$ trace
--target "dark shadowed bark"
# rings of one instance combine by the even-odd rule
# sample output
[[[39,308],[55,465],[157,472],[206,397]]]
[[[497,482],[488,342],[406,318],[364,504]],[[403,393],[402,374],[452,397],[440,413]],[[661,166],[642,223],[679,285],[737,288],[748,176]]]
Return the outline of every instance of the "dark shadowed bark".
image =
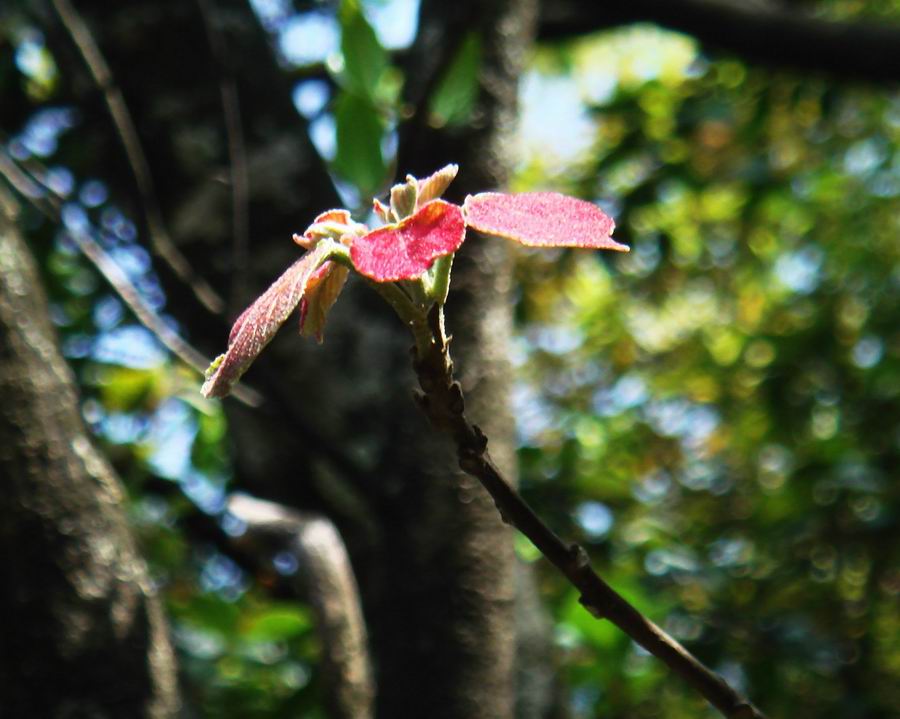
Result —
[[[0,714],[6,719],[38,717],[138,717],[164,719],[176,716],[179,706],[174,661],[162,612],[126,522],[123,489],[106,461],[95,451],[82,423],[72,374],[59,352],[34,263],[13,222],[11,201],[0,195],[0,397],[0,617]]]
[[[900,23],[886,23],[873,20],[843,21],[828,20],[781,2],[766,0],[634,0],[616,3],[592,3],[579,0],[555,0],[542,3],[539,37],[549,41],[580,37],[587,33],[637,22],[649,22],[691,35],[708,48],[733,54],[749,62],[769,67],[810,72],[863,81],[896,83],[900,78]]]
[[[516,648],[514,567],[510,535],[487,494],[457,469],[452,448],[422,425],[421,416],[398,415],[409,427],[395,430],[402,441],[393,452],[395,464],[416,480],[404,483],[394,509],[400,521],[385,524],[387,554],[400,560],[389,562],[389,585],[400,583],[403,576],[422,576],[426,581],[397,590],[379,625],[393,659],[381,707],[383,716],[399,716],[405,701],[402,677],[404,671],[435,688],[437,704],[416,704],[410,716],[508,717],[513,715]],[[399,169],[421,177],[448,162],[460,163],[460,174],[447,197],[460,202],[466,193],[503,186],[508,178],[510,155],[504,149],[516,116],[518,79],[530,47],[535,6],[532,2],[423,2],[418,42],[412,50],[407,98],[418,111],[401,135]],[[512,422],[509,412],[510,369],[506,353],[511,330],[510,262],[504,242],[484,242],[471,235],[455,262],[451,295],[448,302],[448,325],[454,336],[454,351],[473,414],[493,438],[492,449],[505,468],[514,474]],[[468,122],[462,127],[436,129],[429,126],[426,108],[428,97],[467,32],[478,34],[483,51],[477,103]],[[449,648],[439,653],[422,640],[422,635]],[[414,442],[419,448],[413,453],[405,449]],[[453,662],[444,666],[442,654]]]

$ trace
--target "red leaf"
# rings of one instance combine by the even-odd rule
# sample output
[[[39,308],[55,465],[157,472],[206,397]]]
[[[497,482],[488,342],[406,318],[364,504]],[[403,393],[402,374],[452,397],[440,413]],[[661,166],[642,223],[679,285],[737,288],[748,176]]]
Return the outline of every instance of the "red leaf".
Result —
[[[313,222],[313,224],[325,222],[329,221],[344,224],[348,224],[352,222],[351,212],[345,209],[332,209],[323,212],[316,216]]]
[[[442,200],[436,200],[426,204],[417,212],[399,223],[381,228],[355,239],[351,247],[351,258],[356,269],[362,274],[378,282],[386,282],[416,279],[424,273],[436,258],[454,253],[461,245],[465,237],[465,224],[461,209],[457,206]]]
[[[200,391],[209,397],[224,397],[274,336],[279,328],[295,309],[303,296],[311,276],[333,252],[333,244],[323,242],[304,255],[289,268],[246,310],[241,314],[231,330],[227,351],[216,360],[208,371],[207,379]]]
[[[384,223],[391,222],[390,207],[385,205],[376,198],[373,201],[373,210]]]
[[[327,315],[341,291],[349,274],[349,269],[332,261],[325,263],[313,273],[308,282],[305,294],[301,301],[301,318],[300,325],[301,335],[306,337],[313,336],[318,343],[322,344],[324,326]]]
[[[483,233],[512,239],[524,245],[538,247],[576,247],[628,251],[629,247],[610,239],[615,225],[613,220],[592,203],[553,192],[535,192],[518,194],[484,193],[467,197],[463,207],[467,225]]]

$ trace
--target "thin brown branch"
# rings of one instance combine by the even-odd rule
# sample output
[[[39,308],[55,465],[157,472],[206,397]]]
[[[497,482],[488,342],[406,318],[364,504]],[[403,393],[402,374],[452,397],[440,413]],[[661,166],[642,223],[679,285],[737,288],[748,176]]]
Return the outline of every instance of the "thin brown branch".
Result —
[[[220,518],[195,508],[179,515],[178,525],[194,543],[207,544],[228,558],[265,587],[267,595],[274,599],[300,600],[309,602],[315,616],[315,627],[322,649],[322,671],[330,719],[371,719],[373,714],[374,682],[360,597],[345,545],[335,525],[323,515],[298,511],[280,504],[242,494],[233,494],[228,497],[225,512],[245,525],[242,532],[230,534],[223,529]],[[178,494],[177,484],[153,477],[145,486],[147,490],[169,498]],[[274,557],[286,551],[297,560],[297,571],[291,574],[280,573],[274,566]]]
[[[417,340],[415,366],[422,392],[419,396],[420,404],[434,426],[454,438],[461,469],[478,479],[493,499],[503,519],[524,534],[581,594],[580,602],[596,617],[608,619],[640,645],[676,672],[728,719],[763,719],[762,713],[714,672],[707,668],[684,647],[642,614],[606,583],[591,566],[586,552],[579,546],[565,544],[528,505],[504,477],[487,452],[487,437],[465,417],[462,388],[453,376],[453,366],[449,352],[449,339],[445,333],[442,309],[436,304],[429,315],[430,344]]]
[[[187,365],[202,375],[209,365],[209,359],[196,349],[167,324],[145,300],[125,273],[89,232],[69,230],[69,234],[82,252],[95,266],[142,325],[147,329],[170,351]],[[61,198],[31,175],[21,169],[4,151],[0,150],[0,173],[22,196],[26,198],[46,217],[56,223],[60,223]],[[236,388],[233,394],[241,402],[252,407],[259,407],[263,400],[262,396],[250,387],[243,385]]]
[[[369,486],[374,480],[368,467],[323,433],[318,427],[301,416],[280,390],[278,382],[263,371],[258,376],[262,391],[258,391],[243,383],[236,386],[231,394],[247,407],[264,408],[269,412],[285,417],[300,430],[299,436],[312,451],[326,459],[354,486],[353,497],[361,502],[359,488]],[[56,224],[60,224],[60,210],[63,199],[39,179],[46,173],[46,168],[33,160],[36,167],[25,170],[4,151],[0,141],[0,173],[18,193],[43,215]],[[107,275],[101,267],[97,266],[119,296],[146,328],[187,364],[203,374],[210,361],[182,338],[177,341],[187,349],[184,356],[166,343],[160,331],[167,327],[152,307],[143,302],[139,292],[121,270]],[[114,261],[104,253],[108,261],[104,267],[117,267]],[[87,256],[94,263],[94,257]],[[203,361],[197,364],[199,357]],[[122,281],[114,282],[119,277]]]
[[[70,230],[69,233],[79,248],[93,263],[98,270],[110,284],[139,321],[157,337],[163,345],[186,364],[202,375],[209,364],[209,359],[187,342],[160,317],[143,298],[126,275],[102,247],[87,232],[74,232]],[[234,396],[244,404],[255,407],[260,405],[263,400],[260,394],[248,386],[235,387]]]
[[[245,286],[247,273],[249,240],[249,185],[248,162],[241,115],[237,83],[230,64],[223,36],[215,22],[209,0],[197,0],[212,54],[220,74],[219,85],[228,149],[232,198],[232,220],[233,244],[232,259],[234,270],[232,280],[231,301],[242,300],[245,296]]]
[[[900,79],[900,25],[869,20],[834,21],[821,18],[779,3],[738,0],[632,0],[620,3],[589,3],[578,0],[558,0],[541,4],[538,39],[548,41],[579,37],[591,32],[637,22],[649,22],[693,36],[705,46],[734,54],[749,62],[766,66],[829,74],[836,77],[878,82],[897,83]]]
[[[82,56],[92,77],[102,92],[114,125],[123,145],[134,176],[144,210],[153,250],[172,270],[180,280],[187,284],[200,302],[212,313],[221,314],[225,308],[222,298],[201,276],[197,274],[172,240],[163,218],[149,164],[132,117],[122,92],[115,82],[110,68],[85,21],[68,0],[50,0],[60,19]]]

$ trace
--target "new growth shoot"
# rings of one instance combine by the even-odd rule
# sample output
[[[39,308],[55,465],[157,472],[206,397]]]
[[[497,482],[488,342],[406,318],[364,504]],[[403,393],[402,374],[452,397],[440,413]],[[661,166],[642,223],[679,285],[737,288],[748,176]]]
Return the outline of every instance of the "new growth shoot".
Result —
[[[374,200],[374,212],[385,223],[375,230],[352,220],[350,212],[341,208],[321,213],[302,235],[294,235],[294,241],[307,251],[236,320],[229,337],[227,351],[211,364],[201,391],[208,397],[225,397],[299,304],[301,334],[322,340],[326,316],[352,270],[366,279],[393,308],[415,335],[418,360],[423,359],[432,336],[427,317],[434,307],[440,312],[448,294],[453,257],[465,240],[467,228],[534,247],[574,247],[628,251],[628,247],[610,239],[615,222],[592,203],[552,192],[514,193],[482,193],[468,196],[461,206],[440,199],[459,169],[452,163],[422,181],[408,175],[405,182],[391,188],[389,206]]]
[[[466,197],[462,207],[439,199],[457,173],[456,165],[449,165],[422,181],[411,176],[391,189],[389,206],[375,200],[374,211],[385,224],[374,230],[352,220],[348,210],[333,210],[320,214],[304,233],[293,238],[307,252],[238,318],[231,332],[227,351],[210,366],[202,391],[207,396],[224,397],[299,304],[301,333],[321,340],[325,319],[351,271],[359,274],[390,304],[415,337],[414,367],[421,391],[416,397],[432,425],[454,438],[460,468],[480,481],[499,509],[502,519],[523,533],[581,594],[580,601],[596,618],[607,619],[678,674],[730,719],[762,719],[762,715],[753,705],[611,588],[591,567],[587,553],[576,545],[566,545],[533,511],[500,472],[487,451],[488,438],[466,416],[462,388],[454,378],[443,314],[454,255],[463,244],[468,229],[535,247],[573,247],[627,251],[628,247],[610,239],[615,222],[592,203],[551,192],[513,194],[482,193]]]

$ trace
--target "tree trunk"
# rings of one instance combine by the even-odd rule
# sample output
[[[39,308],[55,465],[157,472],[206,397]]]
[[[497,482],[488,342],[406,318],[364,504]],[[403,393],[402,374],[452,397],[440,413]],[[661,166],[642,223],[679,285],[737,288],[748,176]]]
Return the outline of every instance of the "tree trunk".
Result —
[[[268,499],[330,515],[346,539],[362,594],[376,671],[377,715],[464,719],[514,716],[516,661],[515,588],[511,534],[482,488],[456,468],[455,451],[429,427],[411,399],[415,380],[409,361],[410,336],[370,289],[353,281],[329,318],[321,348],[286,331],[274,341],[246,377],[267,399],[255,411],[228,401],[237,486]],[[243,266],[230,238],[231,193],[215,179],[229,165],[215,65],[197,49],[205,34],[195,5],[166,0],[137,0],[117,12],[94,0],[77,3],[92,26],[135,119],[158,190],[160,205],[181,250],[222,295],[245,286],[230,301],[230,319],[297,256],[289,237],[335,201],[296,112],[284,100],[290,93],[247,6],[234,0],[209,5],[222,29],[242,111],[249,177],[252,250]],[[510,167],[502,140],[515,117],[517,82],[533,33],[534,0],[466,1],[453,3],[423,2],[418,40],[408,70],[409,98],[418,118],[401,141],[400,171],[424,176],[452,160],[462,167],[449,198],[460,201],[466,192],[503,186]],[[509,371],[505,354],[511,324],[510,273],[504,242],[471,239],[458,258],[448,312],[454,352],[471,405],[468,411],[490,436],[492,456],[512,475],[514,455],[508,403]],[[467,32],[478,33],[483,50],[477,101],[470,123],[436,132],[427,123],[427,93]],[[224,322],[212,322],[178,280],[164,272],[169,305],[195,342],[211,353],[221,351],[228,331]],[[88,106],[99,141],[115,152],[117,143],[95,94]],[[179,155],[195,139],[205,154]],[[182,57],[199,54],[187,76]],[[115,185],[126,187],[132,182],[126,171]],[[67,68],[84,67],[76,54]]]
[[[173,655],[161,609],[128,528],[123,507],[124,491],[112,470],[93,447],[81,421],[73,377],[60,354],[34,263],[13,222],[11,201],[0,195],[0,395],[4,399],[0,407],[0,578],[0,714],[6,719],[38,717],[138,717],[165,719],[176,716],[179,704]]]

